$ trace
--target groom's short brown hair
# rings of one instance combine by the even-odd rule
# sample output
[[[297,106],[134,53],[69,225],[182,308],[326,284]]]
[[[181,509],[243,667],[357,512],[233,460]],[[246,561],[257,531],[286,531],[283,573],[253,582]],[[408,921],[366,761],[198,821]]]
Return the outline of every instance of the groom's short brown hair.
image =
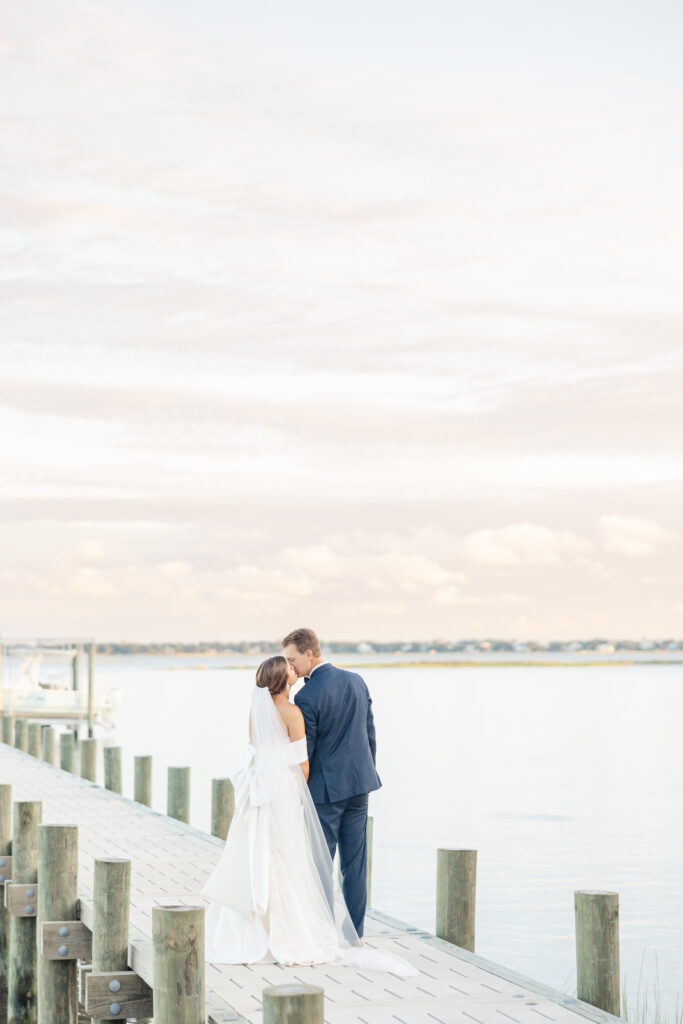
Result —
[[[294,644],[300,653],[310,650],[314,657],[320,657],[321,652],[320,643],[316,634],[311,628],[300,628],[292,631],[283,638],[281,645],[284,650],[288,645]]]

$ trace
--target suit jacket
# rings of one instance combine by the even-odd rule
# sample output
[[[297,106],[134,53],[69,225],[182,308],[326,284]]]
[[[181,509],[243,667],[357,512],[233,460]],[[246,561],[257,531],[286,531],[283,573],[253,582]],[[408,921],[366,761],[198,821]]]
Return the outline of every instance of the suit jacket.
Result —
[[[356,673],[325,663],[317,668],[294,698],[304,717],[309,761],[309,789],[315,803],[335,802],[379,789],[382,784],[375,768],[376,748],[375,731],[370,694],[362,677]]]

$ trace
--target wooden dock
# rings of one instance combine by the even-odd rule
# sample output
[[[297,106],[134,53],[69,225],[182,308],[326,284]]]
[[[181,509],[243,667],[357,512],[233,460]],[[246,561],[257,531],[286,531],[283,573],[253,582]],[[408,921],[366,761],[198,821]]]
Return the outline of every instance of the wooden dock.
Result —
[[[576,1024],[586,1018],[598,1024],[616,1024],[619,1018],[513,972],[375,911],[368,911],[366,938],[368,944],[395,952],[418,968],[418,976],[405,978],[381,972],[365,972],[331,965],[284,968],[277,965],[206,965],[206,1019],[213,1024],[262,1024],[262,992],[266,986],[302,983],[322,986],[325,991],[325,1024]],[[4,744],[0,744],[0,782],[11,784],[13,800],[42,800],[44,824],[77,825],[81,919],[92,928],[94,858],[125,858],[132,861],[129,966],[152,987],[153,981],[152,905],[198,905],[201,888],[219,858],[222,841]]]

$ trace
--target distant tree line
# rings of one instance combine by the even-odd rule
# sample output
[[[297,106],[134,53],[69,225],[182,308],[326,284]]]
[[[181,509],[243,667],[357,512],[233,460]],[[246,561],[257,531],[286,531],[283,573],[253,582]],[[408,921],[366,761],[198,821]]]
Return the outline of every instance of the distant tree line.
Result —
[[[413,642],[343,641],[323,642],[325,653],[451,653],[500,652],[504,653],[582,651],[604,653],[615,651],[667,650],[671,651],[683,649],[683,640],[672,639],[639,641],[624,639],[593,638],[585,640],[540,642],[531,640],[479,639],[417,641]],[[166,655],[198,654],[203,655],[240,654],[273,654],[281,652],[279,641],[266,640],[236,642],[208,641],[193,643],[164,642],[150,643],[115,642],[97,644],[97,653],[119,655],[151,654]]]

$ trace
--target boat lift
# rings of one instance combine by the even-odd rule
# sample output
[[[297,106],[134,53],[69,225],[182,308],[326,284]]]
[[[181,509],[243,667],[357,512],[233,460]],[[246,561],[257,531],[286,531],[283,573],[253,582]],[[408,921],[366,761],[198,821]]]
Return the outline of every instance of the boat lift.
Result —
[[[95,661],[95,640],[89,637],[51,638],[0,638],[0,713],[28,719],[32,718],[49,721],[61,721],[77,730],[80,723],[86,721],[89,737],[93,736],[95,723],[103,709],[96,708],[94,679]],[[55,685],[54,678],[41,679],[41,670],[44,659],[71,662],[70,681],[65,685]],[[87,693],[82,689],[79,669],[82,658],[87,658]],[[9,678],[11,664],[18,659],[22,662],[18,680]]]

